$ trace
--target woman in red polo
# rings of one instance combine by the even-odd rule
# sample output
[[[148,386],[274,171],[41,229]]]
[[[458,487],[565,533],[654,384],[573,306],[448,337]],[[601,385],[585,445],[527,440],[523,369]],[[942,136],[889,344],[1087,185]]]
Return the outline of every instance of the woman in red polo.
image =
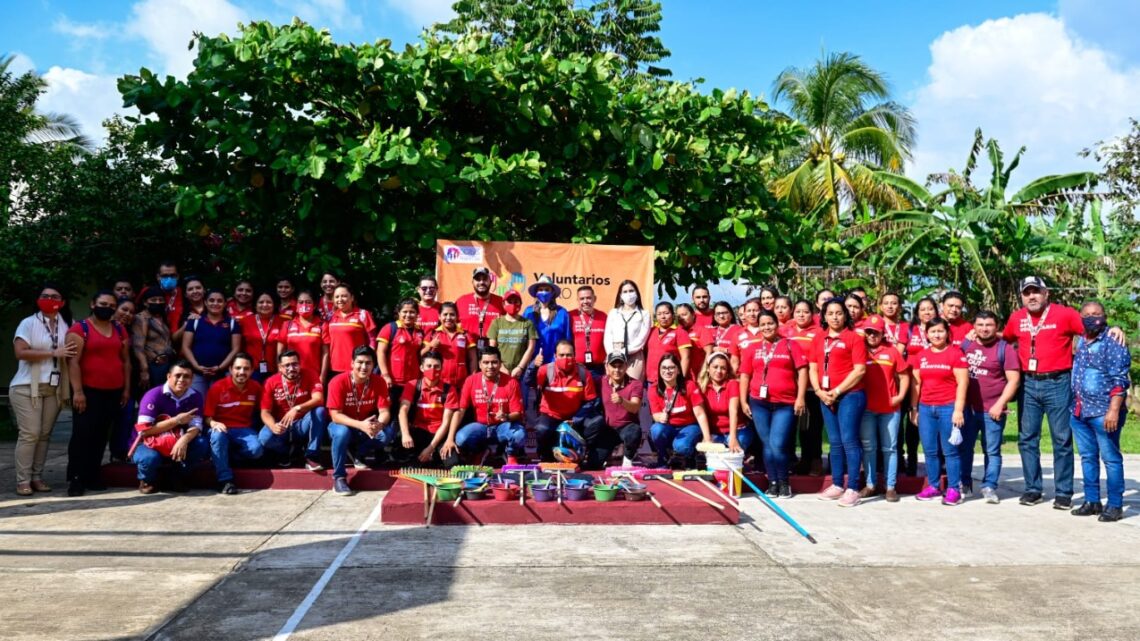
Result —
[[[929,345],[922,353],[909,359],[916,384],[911,392],[912,407],[909,418],[918,425],[924,451],[928,485],[915,497],[922,502],[941,497],[943,505],[958,505],[962,500],[958,485],[952,480],[961,478],[960,460],[957,446],[962,442],[961,428],[964,423],[964,413],[969,379],[967,362],[961,348],[951,344],[950,325],[945,319],[937,318],[926,324],[926,335]],[[944,497],[940,490],[941,469],[938,454],[940,449],[945,460],[947,478],[951,480]]]
[[[688,333],[678,327],[675,321],[674,308],[670,302],[660,302],[655,309],[655,324],[650,330],[647,342],[647,362],[646,373],[648,385],[654,385],[657,379],[658,365],[665,354],[671,354],[675,356],[680,364],[682,375],[687,375],[689,368],[689,352],[692,348]]]
[[[700,342],[707,356],[717,352],[722,352],[728,355],[733,372],[739,371],[739,354],[738,349],[739,335],[742,329],[736,322],[735,314],[731,305],[724,301],[718,301],[713,307],[713,325],[702,329]]]
[[[696,378],[703,370],[706,355],[701,342],[701,330],[696,312],[692,305],[684,302],[676,306],[676,321],[681,331],[687,333],[691,346],[688,351],[689,361],[688,371]]]
[[[711,435],[702,393],[696,382],[685,377],[681,372],[680,358],[671,353],[665,353],[658,364],[657,383],[649,388],[649,405],[654,423],[651,427],[650,436],[658,457],[658,467],[667,467],[672,453],[683,457],[688,468],[695,467],[696,444],[700,441],[711,442]]]
[[[326,380],[328,373],[328,346],[324,342],[322,336],[323,324],[318,312],[313,294],[307,290],[303,290],[297,294],[297,314],[292,320],[284,321],[276,336],[280,352],[292,350],[298,353],[302,372],[311,374],[319,380]]]
[[[252,378],[261,384],[277,371],[277,342],[276,337],[279,333],[282,325],[282,318],[278,316],[276,298],[269,291],[262,291],[257,294],[254,300],[254,313],[241,317],[238,321],[243,339],[244,351],[252,357],[253,370]]]
[[[806,412],[798,417],[797,426],[792,438],[798,437],[800,441],[800,456],[795,473],[821,476],[823,472],[822,459],[822,450],[823,418],[819,402],[809,382],[805,396]],[[811,354],[815,336],[823,331],[820,325],[820,319],[816,316],[814,304],[804,298],[793,303],[793,319],[784,329],[784,336],[799,346],[806,356]]]
[[[404,388],[407,384],[415,382],[420,376],[420,354],[424,341],[424,334],[417,326],[419,307],[417,300],[409,298],[400,301],[397,307],[397,319],[382,326],[377,334],[377,361],[381,375],[389,387],[393,407],[398,406]]]
[[[749,424],[741,421],[740,384],[735,380],[728,355],[723,352],[714,352],[706,362],[706,366],[698,380],[698,384],[704,396],[709,425],[713,441],[727,445],[732,452],[745,452],[751,444],[755,435]]]
[[[322,328],[322,340],[329,348],[329,377],[351,370],[353,350],[364,344],[375,349],[376,325],[371,314],[367,311],[356,307],[353,293],[347,285],[342,283],[335,288],[333,298],[336,309],[331,318]]]
[[[425,343],[421,350],[421,358],[429,351],[437,352],[442,357],[442,368],[441,379],[444,384],[461,387],[469,374],[476,371],[475,360],[476,356],[475,343],[458,323],[458,308],[453,302],[444,302],[439,309],[439,326],[425,337]]]

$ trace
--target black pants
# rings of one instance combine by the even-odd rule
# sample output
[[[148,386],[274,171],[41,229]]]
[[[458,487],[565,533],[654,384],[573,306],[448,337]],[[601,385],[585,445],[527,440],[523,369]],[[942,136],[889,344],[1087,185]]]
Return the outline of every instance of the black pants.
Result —
[[[552,450],[558,442],[557,426],[565,421],[540,413],[535,425],[535,430],[538,458],[545,463],[554,461]],[[588,441],[587,434],[596,431],[604,426],[604,417],[597,415],[586,417],[575,417],[568,422]]]
[[[68,448],[67,478],[69,482],[77,481],[84,484],[95,484],[99,482],[101,466],[109,435],[120,420],[122,389],[110,390],[102,390],[83,386],[87,404],[85,411],[73,414],[73,426]]]
[[[432,433],[424,429],[413,426],[409,426],[409,431],[413,441],[413,447],[409,450],[405,450],[400,443],[399,449],[403,451],[406,458],[413,459],[413,465],[420,465],[422,464],[418,459],[419,454],[430,445],[434,437]],[[451,467],[460,463],[458,455],[454,453],[446,459],[441,459],[437,448],[432,454],[432,458],[428,465]],[[441,425],[440,429],[448,429]]]
[[[584,469],[589,470],[602,470],[619,443],[623,445],[626,457],[633,458],[639,450],[642,440],[642,429],[640,424],[636,423],[617,428],[610,427],[604,421],[592,421],[586,424],[583,436],[586,440],[587,450],[587,458]]]
[[[798,418],[796,432],[800,445],[800,463],[805,472],[811,462],[822,458],[822,442],[823,424],[822,411],[817,397],[811,390],[805,394],[806,416]],[[789,439],[790,446],[794,447],[794,439]]]
[[[899,474],[905,474],[909,476],[915,476],[917,472],[918,451],[920,442],[920,435],[916,424],[909,419],[911,404],[908,397],[901,402],[900,436],[897,447],[899,462]]]

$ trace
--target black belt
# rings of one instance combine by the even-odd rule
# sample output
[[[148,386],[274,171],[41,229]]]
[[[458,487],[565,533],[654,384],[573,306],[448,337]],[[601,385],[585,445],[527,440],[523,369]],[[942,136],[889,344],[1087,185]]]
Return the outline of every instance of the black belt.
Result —
[[[1043,373],[1037,373],[1027,372],[1026,376],[1034,380],[1052,380],[1061,378],[1069,373],[1069,370],[1062,370],[1058,371]]]

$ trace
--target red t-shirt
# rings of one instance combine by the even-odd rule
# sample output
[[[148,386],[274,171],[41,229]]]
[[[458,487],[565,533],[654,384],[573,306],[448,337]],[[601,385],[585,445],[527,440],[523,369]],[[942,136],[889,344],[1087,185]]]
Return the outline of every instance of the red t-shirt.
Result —
[[[457,408],[464,413],[473,406],[475,413],[475,421],[490,426],[498,425],[499,421],[494,416],[500,412],[507,414],[521,413],[523,409],[521,391],[517,380],[501,374],[496,382],[487,381],[480,372],[468,377],[464,383]]]
[[[282,301],[278,313],[284,320],[291,320],[297,315],[296,306],[296,300]]]
[[[85,340],[83,352],[79,362],[84,387],[102,390],[121,390],[125,385],[122,351],[123,346],[128,344],[129,338],[125,329],[116,323],[112,323],[110,336],[103,336],[95,327],[93,321],[85,321],[88,330],[85,335],[83,328],[84,321],[74,323],[67,331]]]
[[[275,373],[277,369],[277,342],[275,336],[280,332],[284,319],[278,316],[274,316],[267,322],[256,314],[251,314],[241,318],[238,322],[243,340],[243,349],[253,358],[253,367],[255,372],[260,371],[260,365],[262,361],[266,362],[269,373]]]
[[[582,377],[576,364],[568,375],[555,366],[553,380],[548,380],[548,366],[544,365],[537,369],[537,387],[542,391],[541,396],[540,413],[563,421],[571,419],[585,402],[598,398],[593,378],[587,370]]]
[[[890,406],[891,398],[897,395],[899,390],[896,374],[903,375],[907,370],[909,366],[895,347],[884,343],[873,350],[868,348],[867,372],[864,377],[865,389],[867,400],[867,411],[883,414],[895,412],[900,408]]]
[[[810,325],[805,328],[801,328],[792,321],[785,326],[787,332],[782,335],[799,345],[806,355],[810,353],[815,336],[823,330],[817,325]]]
[[[486,299],[478,300],[474,293],[469,293],[460,297],[456,302],[460,324],[472,338],[486,337],[492,322],[504,313],[503,300],[500,296],[490,293]]]
[[[369,381],[363,385],[354,384],[351,372],[346,371],[333,377],[329,383],[326,405],[329,410],[336,410],[355,420],[361,421],[378,414],[379,409],[390,408],[389,389],[382,376],[375,374],[370,375]]]
[[[315,320],[306,328],[302,327],[300,321],[296,318],[282,324],[278,331],[276,338],[279,345],[283,346],[282,351],[292,350],[298,353],[302,371],[309,372],[317,376],[321,374],[323,341],[322,334],[322,324]]]
[[[419,329],[405,327],[401,321],[393,321],[385,324],[380,330],[377,336],[377,343],[387,345],[387,362],[389,372],[395,385],[403,385],[420,378],[420,352],[423,342],[424,335]]]
[[[964,355],[960,348],[949,345],[940,352],[928,348],[919,355],[911,358],[910,363],[921,379],[919,403],[929,405],[943,405],[952,404],[956,401],[957,381],[953,371],[957,369],[968,370],[968,365]]]
[[[458,328],[454,334],[450,334],[444,329],[437,329],[425,337],[425,342],[430,343],[438,337],[440,343],[435,349],[443,359],[441,378],[442,382],[458,387],[462,385],[469,375],[467,361],[468,350],[475,350],[475,343],[463,329]]]
[[[750,375],[749,395],[753,398],[765,400],[773,403],[792,404],[796,402],[798,382],[798,370],[808,365],[807,355],[795,341],[780,338],[774,343],[763,341],[756,344],[741,357],[740,373]],[[761,398],[761,385],[767,385],[767,398]],[[766,376],[764,358],[769,359]]]
[[[729,352],[740,355],[743,360],[745,352],[763,340],[758,328],[747,328],[742,326],[736,335],[736,341],[735,352]]]
[[[280,420],[292,407],[306,403],[310,401],[314,393],[323,393],[323,386],[318,375],[302,369],[299,380],[295,382],[285,381],[282,374],[278,373],[266,380],[261,398],[260,408],[271,413],[275,420]]]
[[[678,395],[676,388],[666,388],[664,397],[658,393],[656,384],[650,387],[649,398],[650,409],[653,414],[663,412],[668,401],[673,399],[673,404],[668,417],[668,424],[675,426],[686,426],[698,423],[697,422],[693,408],[704,404],[704,398],[696,382],[691,380],[687,380],[685,390]]]
[[[905,346],[909,343],[911,335],[911,328],[909,324],[901,321],[897,323],[893,323],[885,317],[883,317],[885,327],[884,336],[884,343],[891,345],[898,345]]]
[[[606,313],[596,309],[591,316],[587,317],[579,310],[574,310],[569,312],[577,362],[586,365],[586,353],[591,355],[591,364],[600,365],[604,363],[606,356],[606,352],[603,340],[607,317]]]
[[[247,381],[242,389],[238,389],[229,375],[215,383],[209,388],[204,408],[204,415],[231,428],[248,428],[259,422],[255,420],[263,392],[262,385],[251,379]]]
[[[646,363],[645,374],[648,382],[652,384],[658,379],[658,367],[662,358],[667,352],[676,356],[679,363],[682,349],[691,349],[691,344],[688,333],[675,325],[668,328],[662,328],[655,326],[650,330],[647,342],[647,351],[648,357]]]
[[[925,337],[925,327],[920,323],[915,323],[910,328],[909,339],[906,350],[908,361],[922,353],[929,345]]]
[[[700,340],[700,330],[695,323],[690,329],[681,329],[680,331],[686,332],[690,341],[691,347],[689,351],[689,370],[692,376],[696,377],[702,370],[706,357],[703,345]]]
[[[426,306],[418,305],[418,315],[416,323],[417,327],[425,336],[439,326],[440,322],[439,316],[441,307],[441,303],[437,302],[430,306]]]
[[[709,345],[713,346],[713,351],[719,351],[727,353],[731,355],[739,353],[738,345],[743,328],[734,324],[727,327],[716,326],[704,328],[700,331],[700,341],[701,349]]]
[[[244,318],[254,314],[253,309],[239,309],[236,300],[230,298],[226,304],[226,313],[232,318],[239,321]]]
[[[973,328],[973,324],[963,318],[959,317],[953,321],[949,321],[950,329],[950,340],[953,346],[959,347],[966,336]]]
[[[710,307],[707,311],[703,312],[696,310],[695,313],[696,318],[694,326],[699,333],[706,328],[713,328],[716,324],[713,309]]]
[[[455,387],[449,385],[446,394],[442,383],[432,388],[423,383],[417,405],[409,408],[409,415],[412,420],[410,426],[425,430],[433,434],[437,433],[441,427],[445,408],[455,408],[458,404],[458,395]],[[401,404],[405,402],[411,404],[415,402],[416,385],[419,381],[414,381],[404,386],[401,398]]]
[[[718,392],[710,381],[703,394],[707,411],[710,428],[724,434],[730,434],[730,400],[738,399],[740,395],[739,384],[737,380],[729,380]]]
[[[1004,329],[1003,336],[1007,342],[1017,342],[1017,351],[1021,368],[1024,372],[1041,374],[1059,371],[1070,370],[1072,366],[1073,338],[1084,333],[1083,325],[1079,312],[1071,308],[1056,304],[1049,304],[1040,316],[1031,316],[1026,308],[1019,309],[1012,314]],[[1036,370],[1029,366],[1031,357],[1036,359]],[[1037,332],[1036,341],[1031,337],[1036,327]]]
[[[829,331],[821,330],[813,340],[811,361],[817,364],[819,381],[822,388],[828,390],[838,387],[852,371],[855,363],[867,363],[867,350],[864,340],[853,330],[843,329],[837,337],[828,336]],[[861,381],[848,391],[859,391],[863,389],[863,382]]]
[[[322,341],[330,347],[330,370],[334,372],[346,372],[351,369],[353,352],[358,346],[371,344],[370,338],[374,335],[376,328],[373,318],[367,310],[355,309],[346,314],[336,310],[329,321],[322,326]]]

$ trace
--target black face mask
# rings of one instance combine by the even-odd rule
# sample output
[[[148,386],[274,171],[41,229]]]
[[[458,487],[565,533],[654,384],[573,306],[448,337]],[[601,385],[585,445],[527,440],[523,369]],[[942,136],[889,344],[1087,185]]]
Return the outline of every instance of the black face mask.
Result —
[[[161,316],[165,312],[166,306],[164,303],[147,303],[147,311],[153,316]]]
[[[95,307],[92,312],[94,317],[99,320],[104,321],[110,320],[113,316],[115,312],[115,308],[105,307]]]

